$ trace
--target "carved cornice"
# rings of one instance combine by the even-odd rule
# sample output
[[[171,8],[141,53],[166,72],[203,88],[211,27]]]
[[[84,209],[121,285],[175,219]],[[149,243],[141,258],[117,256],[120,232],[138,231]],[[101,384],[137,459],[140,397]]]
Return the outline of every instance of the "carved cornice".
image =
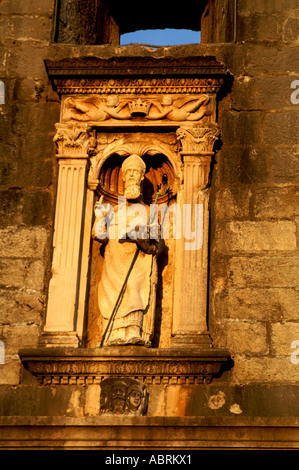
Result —
[[[213,377],[219,374],[222,365],[229,360],[229,351],[213,349],[196,351],[191,349],[182,350],[174,349],[151,349],[130,347],[125,350],[120,348],[88,349],[70,349],[51,348],[24,350],[19,351],[19,355],[25,368],[38,378],[39,382],[44,385],[59,384],[70,385],[74,384],[78,385],[99,384],[107,378],[128,377],[144,383],[161,385],[172,384],[187,384],[210,383]]]
[[[144,76],[164,76],[166,69],[168,75],[176,76],[189,75],[212,75],[225,76],[227,72],[226,67],[213,56],[197,56],[175,57],[161,57],[123,56],[104,58],[89,56],[84,57],[75,57],[58,60],[46,60],[45,63],[49,77],[54,78],[61,76],[94,76],[98,77],[105,76],[123,76],[137,75]]]
[[[45,61],[47,72],[56,90],[61,94],[146,94],[158,94],[173,93],[177,94],[196,93],[217,93],[224,82],[227,72],[225,66],[211,56],[201,57],[193,56],[176,58],[170,57],[159,58],[149,57],[113,57],[107,58],[87,57],[71,58],[55,61],[49,60]]]
[[[121,94],[147,95],[156,94],[168,94],[173,93],[177,94],[218,93],[223,83],[223,79],[219,77],[202,78],[196,77],[179,78],[169,76],[167,69],[163,78],[120,78],[116,77],[112,78],[56,78],[54,84],[56,89],[59,94]]]

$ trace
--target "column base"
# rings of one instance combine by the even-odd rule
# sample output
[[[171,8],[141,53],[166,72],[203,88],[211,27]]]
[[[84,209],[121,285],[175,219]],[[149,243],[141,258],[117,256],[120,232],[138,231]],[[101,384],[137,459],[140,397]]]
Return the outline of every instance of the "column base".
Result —
[[[79,347],[79,339],[76,332],[45,332],[40,339],[39,343],[39,347],[58,347],[56,348],[63,347],[69,347],[74,348]]]
[[[213,348],[213,341],[209,333],[207,331],[206,333],[194,334],[181,334],[183,333],[173,335],[171,339],[171,346],[179,348],[191,348],[206,349]]]

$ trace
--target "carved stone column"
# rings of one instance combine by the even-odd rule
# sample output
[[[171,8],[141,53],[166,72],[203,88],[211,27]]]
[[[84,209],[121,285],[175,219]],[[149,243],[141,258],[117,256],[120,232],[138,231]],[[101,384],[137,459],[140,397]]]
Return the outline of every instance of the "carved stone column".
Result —
[[[59,169],[53,247],[52,276],[49,286],[47,314],[41,344],[48,346],[78,346],[78,341],[76,330],[76,321],[78,298],[78,286],[80,282],[79,268],[81,255],[83,220],[86,186],[86,172],[89,154],[88,153],[90,132],[91,128],[86,124],[74,124],[70,125],[56,124],[57,132],[54,138],[58,150],[57,154]]]
[[[184,347],[210,347],[212,343],[208,330],[207,317],[208,255],[209,219],[209,180],[211,161],[213,154],[213,145],[219,133],[218,125],[213,123],[206,125],[184,125],[177,129],[177,137],[181,144],[180,152],[184,163],[184,186],[181,203],[182,224],[183,228],[182,238],[178,242],[176,253],[176,267],[174,285],[174,307],[172,337],[172,345]]]

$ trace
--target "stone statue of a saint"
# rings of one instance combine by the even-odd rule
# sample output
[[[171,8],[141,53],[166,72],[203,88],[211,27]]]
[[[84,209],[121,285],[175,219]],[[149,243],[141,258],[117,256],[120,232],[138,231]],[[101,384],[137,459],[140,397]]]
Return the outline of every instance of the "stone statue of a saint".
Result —
[[[107,330],[104,340],[103,345],[141,345],[150,346],[153,335],[156,300],[157,272],[157,255],[163,250],[164,244],[160,237],[157,222],[149,220],[150,208],[142,202],[142,184],[146,169],[144,161],[137,155],[131,155],[125,159],[122,165],[122,172],[124,183],[124,196],[116,207],[109,206],[105,211],[104,204],[96,205],[95,212],[95,222],[93,228],[93,237],[101,243],[105,244],[104,262],[101,277],[98,288],[98,300],[99,308],[104,320],[104,327],[103,331]],[[129,270],[130,274],[125,284],[125,288],[115,315],[110,320]],[[136,262],[131,270],[132,260],[138,250]],[[154,236],[151,229],[157,223]]]

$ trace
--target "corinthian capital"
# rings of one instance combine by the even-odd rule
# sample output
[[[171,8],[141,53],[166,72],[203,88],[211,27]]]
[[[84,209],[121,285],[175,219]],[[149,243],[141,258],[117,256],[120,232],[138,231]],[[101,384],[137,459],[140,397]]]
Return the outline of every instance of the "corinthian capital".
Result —
[[[218,137],[220,133],[218,124],[213,123],[205,125],[195,125],[197,126],[184,125],[178,128],[176,133],[181,145],[181,155],[212,154],[213,152],[213,148],[214,144]]]
[[[57,131],[53,139],[57,146],[57,151],[58,157],[85,158],[89,157],[89,150],[91,138],[92,127],[86,124],[73,124],[69,125],[57,123],[56,126]]]

